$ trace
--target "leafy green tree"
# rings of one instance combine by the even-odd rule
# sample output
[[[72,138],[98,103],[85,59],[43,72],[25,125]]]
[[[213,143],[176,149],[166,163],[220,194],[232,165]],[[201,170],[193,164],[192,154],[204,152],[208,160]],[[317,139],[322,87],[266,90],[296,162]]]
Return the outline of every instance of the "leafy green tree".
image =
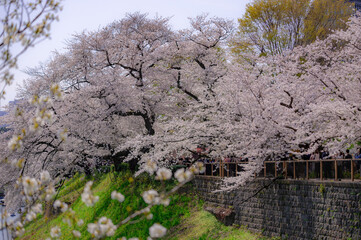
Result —
[[[323,39],[335,29],[345,29],[347,20],[353,13],[353,4],[342,0],[255,0],[247,5],[245,15],[239,19],[239,30],[231,42],[231,47],[232,51],[236,56],[244,52],[250,52],[265,55],[275,55],[303,44],[308,44],[314,41],[318,38]]]
[[[354,4],[347,1],[341,0],[332,1],[330,0],[316,0],[318,1],[313,1],[308,14],[304,22],[304,43],[308,44],[314,41],[318,38],[321,39],[325,39],[333,30],[338,29],[346,29],[346,23],[353,12],[353,8]]]

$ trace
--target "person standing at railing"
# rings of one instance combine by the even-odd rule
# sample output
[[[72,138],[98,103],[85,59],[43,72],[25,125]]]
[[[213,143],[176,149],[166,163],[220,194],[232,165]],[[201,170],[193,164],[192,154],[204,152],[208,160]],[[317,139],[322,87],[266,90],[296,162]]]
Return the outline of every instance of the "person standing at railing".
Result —
[[[319,163],[313,162],[311,165],[311,171],[315,173],[316,178],[317,178],[321,175],[319,175],[320,171],[319,172],[320,168],[320,167]],[[319,149],[318,149],[311,155],[310,160],[314,160],[318,161],[320,160],[320,156]]]
[[[324,177],[327,179],[332,178],[332,172],[333,166],[332,162],[328,161],[326,161],[323,163],[323,167]],[[322,151],[321,156],[322,160],[329,159],[330,159],[330,157],[329,152],[327,148],[326,147],[324,151]]]
[[[346,154],[345,159],[352,159],[352,155],[350,153],[348,148],[346,151]],[[348,166],[348,162],[344,164],[346,164],[346,166]],[[350,173],[351,171],[351,164],[350,166]],[[348,170],[347,167],[343,167],[347,169],[345,170]]]
[[[305,161],[309,161],[311,156],[311,154],[303,154],[302,156],[301,154],[301,159]],[[304,175],[306,179],[307,174],[307,170],[308,170],[306,166],[304,168]],[[307,162],[306,164],[308,164]]]
[[[340,181],[343,176],[343,169],[345,165],[343,161],[337,161],[337,172],[338,180]],[[345,157],[343,152],[341,151],[340,151],[334,155],[334,159],[341,160],[339,159],[344,159],[344,157]]]
[[[346,151],[346,154],[345,159],[352,159],[352,155],[350,153],[348,148]]]
[[[355,154],[355,159],[359,159],[356,161],[355,160],[355,164],[357,165],[357,170],[361,175],[361,149],[360,147],[358,153]]]

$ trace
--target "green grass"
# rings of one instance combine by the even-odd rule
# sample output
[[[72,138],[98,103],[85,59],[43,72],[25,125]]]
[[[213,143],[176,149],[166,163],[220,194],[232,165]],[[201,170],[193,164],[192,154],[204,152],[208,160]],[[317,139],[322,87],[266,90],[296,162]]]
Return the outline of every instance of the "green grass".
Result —
[[[226,226],[219,222],[217,220],[213,215],[206,211],[199,209],[183,220],[181,224],[175,227],[172,231],[166,238],[168,240],[182,239],[187,240],[216,240],[220,239],[225,240],[255,240],[260,238],[260,235],[255,234],[250,232],[243,228],[239,228],[232,226]]]
[[[85,224],[81,227],[76,229],[82,233],[82,239],[90,239],[91,237],[87,230],[87,224],[96,221],[102,216],[106,216],[116,223],[125,218],[131,213],[146,206],[141,197],[142,192],[153,188],[160,189],[160,184],[145,176],[140,176],[130,183],[131,173],[121,173],[114,175],[112,173],[102,175],[97,179],[88,179],[78,174],[64,184],[59,193],[58,198],[62,201],[68,203],[72,209],[76,212],[78,217],[84,220]],[[151,209],[153,216],[152,220],[141,219],[135,224],[127,224],[120,227],[116,232],[115,236],[108,239],[116,239],[123,236],[128,238],[133,237],[138,237],[144,240],[149,235],[148,230],[150,226],[157,222],[169,229],[179,224],[182,216],[189,215],[191,206],[201,203],[197,198],[195,200],[190,194],[184,193],[182,194],[176,194],[171,197],[171,201],[169,207],[155,206]],[[62,239],[72,239],[71,229],[67,224],[62,221],[64,214],[58,214],[47,219],[44,217],[39,217],[37,221],[31,223],[26,226],[27,234],[20,239],[44,239],[49,237],[51,228],[57,225],[61,227]],[[85,183],[90,180],[94,180],[93,188],[93,193],[99,196],[100,200],[91,208],[87,207],[81,200],[80,194],[82,193]],[[119,203],[109,197],[114,189],[120,192],[125,196],[125,202]]]
[[[123,219],[136,210],[146,207],[146,205],[140,196],[143,191],[151,189],[159,190],[161,186],[159,182],[152,179],[146,175],[142,175],[132,181],[132,175],[129,172],[125,173],[116,173],[100,174],[95,177],[87,178],[79,174],[64,183],[58,194],[58,199],[69,204],[72,209],[76,212],[78,217],[84,220],[85,224],[81,227],[74,227],[82,233],[82,239],[91,239],[90,235],[87,231],[87,224],[97,221],[100,217],[105,216],[111,219],[114,223],[118,223]],[[147,220],[138,218],[136,224],[127,224],[122,226],[117,229],[115,236],[108,239],[115,239],[123,237],[129,238],[134,237],[145,240],[149,234],[149,227],[156,223],[160,223],[169,230],[166,239],[235,239],[259,239],[260,236],[251,233],[242,228],[227,227],[218,222],[210,213],[202,210],[202,202],[193,191],[191,185],[187,185],[186,189],[176,194],[171,197],[171,201],[169,207],[155,206],[150,210],[153,214],[153,220]],[[48,220],[44,215],[40,217],[35,221],[26,225],[26,234],[20,239],[34,240],[45,239],[50,236],[50,229],[55,226],[60,226],[62,234],[60,239],[73,239],[71,232],[74,228],[70,227],[62,221],[64,214],[51,214]],[[94,194],[100,197],[99,201],[91,208],[87,207],[81,200],[80,196],[83,190],[85,183],[92,179],[94,182],[92,189]],[[125,196],[125,200],[122,204],[109,198],[114,189],[120,192]],[[169,190],[175,183],[167,184]]]

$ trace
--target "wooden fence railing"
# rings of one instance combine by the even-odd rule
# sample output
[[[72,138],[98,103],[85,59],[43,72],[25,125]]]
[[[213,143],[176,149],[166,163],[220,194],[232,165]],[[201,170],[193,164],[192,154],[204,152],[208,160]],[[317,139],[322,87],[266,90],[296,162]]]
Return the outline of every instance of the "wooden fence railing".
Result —
[[[339,180],[344,179],[349,179],[354,182],[355,178],[361,179],[360,175],[361,159],[323,159],[321,160],[299,160],[277,161],[265,161],[264,166],[261,172],[256,173],[256,177],[276,177],[281,175],[285,178],[298,179],[300,178],[305,179],[318,179],[322,180],[329,179]],[[211,163],[204,163],[205,167],[205,173],[202,175],[221,177],[232,177],[243,171],[245,166],[249,162],[230,162],[218,161]]]

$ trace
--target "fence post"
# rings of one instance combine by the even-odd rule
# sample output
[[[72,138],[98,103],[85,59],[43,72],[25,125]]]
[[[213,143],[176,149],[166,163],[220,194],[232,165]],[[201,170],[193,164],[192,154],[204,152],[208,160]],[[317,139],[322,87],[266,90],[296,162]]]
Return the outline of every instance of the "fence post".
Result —
[[[230,169],[230,163],[226,163],[227,169],[227,177],[229,177]]]
[[[213,163],[211,163],[211,176],[213,176]]]
[[[283,167],[282,170],[283,168],[282,173],[283,174],[285,179],[287,179],[287,167],[285,166],[287,166],[285,161],[282,162]]]
[[[275,177],[277,177],[277,164],[275,160]]]
[[[309,164],[307,159],[306,161],[306,178],[308,181],[309,177]]]
[[[219,161],[219,176],[222,177],[223,170],[222,169],[222,162],[220,158]]]
[[[235,165],[235,176],[239,175],[238,174],[238,168],[239,162],[236,162]]]
[[[354,169],[353,162],[353,158],[352,156],[351,163],[351,181],[354,181]]]
[[[266,178],[266,162],[264,162],[264,178]]]
[[[323,166],[321,158],[320,160],[320,178],[321,182],[323,179]]]
[[[334,162],[335,176],[335,180],[336,182],[338,178],[337,171],[337,162],[335,158]]]
[[[222,178],[224,178],[224,161],[221,160],[222,170]]]
[[[293,160],[293,179],[296,179],[296,171],[295,160]]]

